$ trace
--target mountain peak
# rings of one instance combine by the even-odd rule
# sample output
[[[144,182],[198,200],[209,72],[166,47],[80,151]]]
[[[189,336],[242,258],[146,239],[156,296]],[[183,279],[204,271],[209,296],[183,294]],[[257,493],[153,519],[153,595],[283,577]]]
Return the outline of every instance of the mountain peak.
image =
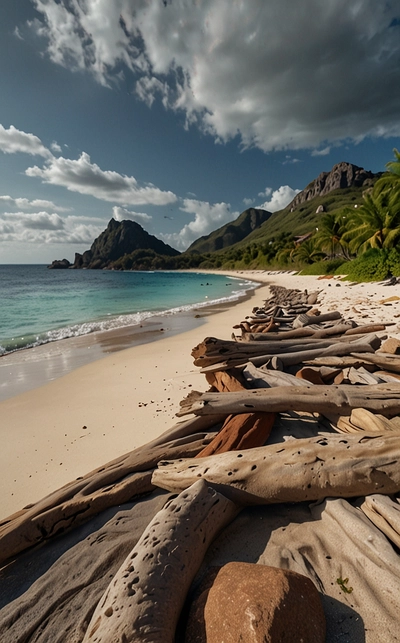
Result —
[[[317,178],[310,182],[293,200],[290,206],[292,212],[297,206],[318,196],[323,196],[334,190],[367,185],[379,175],[353,164],[343,161],[333,166],[329,172],[323,172],[319,174]]]
[[[150,249],[161,255],[174,256],[180,254],[179,252],[147,232],[136,222],[130,220],[116,221],[113,217],[109,222],[107,227],[95,240],[90,249],[81,254],[75,253],[74,268],[104,268],[109,267],[112,262],[139,249]]]

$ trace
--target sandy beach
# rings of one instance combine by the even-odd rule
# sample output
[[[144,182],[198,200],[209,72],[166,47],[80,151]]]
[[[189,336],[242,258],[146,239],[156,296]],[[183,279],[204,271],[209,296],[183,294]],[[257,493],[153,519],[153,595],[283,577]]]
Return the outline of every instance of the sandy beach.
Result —
[[[400,336],[400,287],[373,283],[353,285],[338,279],[323,279],[263,271],[237,271],[223,274],[244,277],[261,283],[248,297],[216,311],[202,309],[191,313],[190,318],[163,319],[163,330],[157,324],[147,330],[132,348],[124,348],[127,343],[126,333],[138,331],[124,329],[124,333],[102,338],[114,348],[107,357],[95,337],[90,336],[65,344],[59,341],[53,349],[59,361],[71,360],[72,371],[60,377],[54,360],[48,359],[47,375],[43,377],[43,363],[33,348],[3,359],[2,372],[10,379],[34,381],[37,387],[0,402],[1,426],[0,464],[2,472],[2,492],[0,500],[0,519],[7,516],[93,469],[155,438],[175,423],[179,403],[192,388],[204,392],[208,384],[192,363],[191,349],[208,335],[229,339],[234,324],[240,321],[269,296],[268,284],[278,284],[286,287],[320,291],[319,302],[324,311],[339,309],[345,317],[361,322],[392,322],[387,332],[392,336]],[[92,351],[91,362],[80,365],[84,351]],[[56,378],[44,385],[47,376]]]

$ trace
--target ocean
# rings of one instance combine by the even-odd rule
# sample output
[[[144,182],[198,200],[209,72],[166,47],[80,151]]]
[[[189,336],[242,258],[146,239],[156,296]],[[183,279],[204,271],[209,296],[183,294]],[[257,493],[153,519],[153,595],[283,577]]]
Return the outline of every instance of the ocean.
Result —
[[[219,275],[190,272],[160,271],[155,272],[74,270],[49,270],[45,265],[0,265],[0,355],[64,339],[88,334],[92,332],[138,325],[155,315],[169,315],[213,304],[235,300],[257,284],[246,280]]]

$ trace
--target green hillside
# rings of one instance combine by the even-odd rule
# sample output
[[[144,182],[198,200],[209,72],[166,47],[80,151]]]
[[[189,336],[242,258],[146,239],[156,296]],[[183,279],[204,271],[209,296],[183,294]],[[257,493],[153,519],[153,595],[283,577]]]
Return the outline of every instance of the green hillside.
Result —
[[[250,208],[242,212],[237,219],[222,226],[208,235],[201,237],[191,244],[191,246],[185,251],[188,253],[194,253],[201,254],[213,252],[227,248],[247,238],[249,234],[257,229],[272,216],[272,213],[262,209]]]

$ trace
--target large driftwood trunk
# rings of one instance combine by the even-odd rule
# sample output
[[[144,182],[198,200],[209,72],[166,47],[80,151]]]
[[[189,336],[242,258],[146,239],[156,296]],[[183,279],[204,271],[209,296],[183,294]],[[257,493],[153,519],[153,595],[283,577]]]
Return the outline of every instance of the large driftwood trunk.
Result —
[[[230,413],[304,411],[312,413],[350,415],[353,408],[363,408],[390,417],[400,414],[400,384],[385,384],[369,386],[336,385],[304,386],[284,386],[228,393],[200,393],[193,391],[186,399],[181,402],[181,411],[176,415],[181,416],[192,413],[199,415]]]
[[[135,547],[112,580],[94,613],[82,643],[173,643],[178,619],[191,583],[202,562],[205,552],[219,531],[237,515],[239,509],[232,502],[212,489],[203,480],[199,480],[177,497],[170,500],[150,523]]]
[[[153,484],[170,491],[182,491],[201,477],[215,488],[238,504],[262,504],[313,501],[329,497],[358,497],[377,493],[390,494],[400,491],[400,432],[380,434],[357,434],[346,436],[338,434],[325,434],[314,438],[290,440],[284,443],[256,448],[240,452],[229,452],[201,459],[160,462],[152,477]]]

